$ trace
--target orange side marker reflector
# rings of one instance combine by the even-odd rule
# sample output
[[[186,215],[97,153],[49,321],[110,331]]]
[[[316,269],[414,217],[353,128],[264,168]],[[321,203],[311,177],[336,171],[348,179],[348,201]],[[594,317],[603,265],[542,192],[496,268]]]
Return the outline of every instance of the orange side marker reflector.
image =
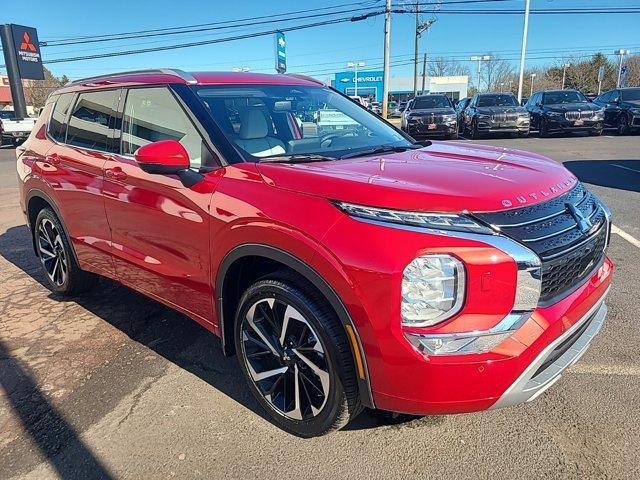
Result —
[[[346,330],[354,352],[356,363],[358,375],[360,379],[365,379],[364,367],[359,346],[352,325],[345,325]]]

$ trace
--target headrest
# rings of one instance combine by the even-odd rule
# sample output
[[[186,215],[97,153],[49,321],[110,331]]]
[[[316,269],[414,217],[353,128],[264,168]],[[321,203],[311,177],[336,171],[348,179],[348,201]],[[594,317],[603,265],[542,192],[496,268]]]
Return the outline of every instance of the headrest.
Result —
[[[267,120],[263,111],[258,108],[250,108],[240,113],[240,124],[239,137],[242,139],[258,139],[265,138],[268,134],[268,127]]]

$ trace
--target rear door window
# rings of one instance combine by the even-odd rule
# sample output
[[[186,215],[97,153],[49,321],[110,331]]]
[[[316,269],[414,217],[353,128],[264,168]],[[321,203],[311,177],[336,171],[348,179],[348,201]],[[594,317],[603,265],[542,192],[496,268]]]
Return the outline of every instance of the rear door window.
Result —
[[[111,121],[115,114],[115,109],[118,98],[118,90],[110,90],[81,93],[76,102],[69,122],[66,143],[83,148],[111,152],[115,151],[109,134]]]
[[[72,102],[74,94],[70,93],[59,95],[55,104],[54,109],[49,122],[48,128],[48,132],[51,137],[58,142],[64,143],[66,134],[67,127],[65,122]]]

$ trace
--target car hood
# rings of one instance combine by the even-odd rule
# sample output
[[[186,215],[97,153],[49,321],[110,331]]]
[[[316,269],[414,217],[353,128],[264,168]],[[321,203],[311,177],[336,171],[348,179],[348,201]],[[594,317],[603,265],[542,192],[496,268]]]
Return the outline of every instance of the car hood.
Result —
[[[573,104],[553,104],[545,105],[545,109],[552,111],[562,112],[573,111],[596,111],[602,108],[594,104],[588,103],[575,103]]]
[[[626,100],[621,103],[621,107],[625,108],[640,108],[640,100]]]
[[[577,183],[577,179],[559,164],[537,154],[512,149],[452,142],[434,142],[430,146],[417,150],[333,161],[296,164],[257,163],[257,167],[266,182],[275,187],[357,204],[387,208],[419,211],[460,212],[465,210],[478,212],[502,210],[537,203],[564,193]]]
[[[409,114],[412,116],[429,115],[455,114],[455,110],[451,108],[434,108],[432,109],[415,109],[411,110]]]
[[[520,113],[527,113],[527,111],[524,107],[516,106],[495,106],[493,107],[480,107],[477,109],[478,113],[483,114],[494,114],[511,113],[515,112]]]

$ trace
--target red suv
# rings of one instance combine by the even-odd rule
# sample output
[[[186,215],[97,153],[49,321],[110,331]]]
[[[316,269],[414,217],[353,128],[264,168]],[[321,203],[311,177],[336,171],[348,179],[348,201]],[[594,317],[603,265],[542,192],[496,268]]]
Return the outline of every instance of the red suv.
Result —
[[[410,137],[339,92],[310,78],[239,73],[186,73],[172,69],[117,74],[77,81],[53,93],[28,140],[17,151],[22,207],[33,235],[34,247],[53,292],[73,295],[95,284],[98,275],[110,277],[187,315],[220,337],[225,354],[236,354],[250,389],[277,425],[300,436],[316,436],[342,426],[366,407],[413,414],[469,412],[530,401],[554,383],[564,369],[579,359],[602,325],[606,311],[604,299],[611,282],[612,264],[605,254],[611,227],[610,211],[561,165],[539,155],[516,150],[453,142],[416,145]]]

